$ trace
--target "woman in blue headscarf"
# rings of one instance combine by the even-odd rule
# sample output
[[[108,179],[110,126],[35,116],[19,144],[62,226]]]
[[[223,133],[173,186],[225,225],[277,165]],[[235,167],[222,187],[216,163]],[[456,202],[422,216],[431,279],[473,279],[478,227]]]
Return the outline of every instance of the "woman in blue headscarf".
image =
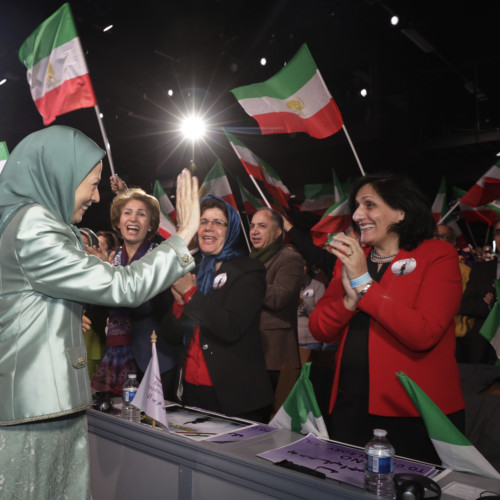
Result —
[[[194,235],[199,223],[197,184],[186,171],[181,174],[178,186],[178,214],[181,207],[181,231],[133,266],[114,267],[93,256],[86,255],[78,228],[72,224],[79,223],[90,205],[99,201],[98,185],[100,181],[104,151],[81,132],[65,126],[52,126],[27,136],[13,151],[0,176],[0,393],[3,401],[0,407],[0,445],[1,497],[38,500],[58,498],[90,499],[87,427],[85,411],[92,403],[82,328],[82,304],[91,303],[109,306],[134,307],[155,296],[192,267],[192,260],[186,245]]]
[[[239,248],[240,220],[238,212],[222,199],[215,196],[208,196],[202,201],[200,209],[201,216],[198,234],[198,244],[203,256],[195,275],[189,273],[171,285],[175,301],[172,313],[163,318],[163,332],[170,342],[184,342],[186,352],[180,376],[178,396],[183,404],[257,421],[267,421],[273,396],[261,346],[259,329],[260,309],[266,290],[265,269],[262,263],[245,255]]]

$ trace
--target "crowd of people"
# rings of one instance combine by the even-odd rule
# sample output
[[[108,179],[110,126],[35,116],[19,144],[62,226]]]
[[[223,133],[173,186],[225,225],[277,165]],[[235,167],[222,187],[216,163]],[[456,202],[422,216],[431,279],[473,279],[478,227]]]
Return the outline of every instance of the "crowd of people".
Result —
[[[264,207],[253,214],[249,227],[251,250],[245,248],[239,212],[220,197],[210,195],[199,201],[197,180],[184,170],[179,176],[177,190],[177,235],[159,244],[151,241],[158,231],[160,216],[158,200],[139,188],[128,188],[118,177],[111,180],[115,195],[109,215],[113,231],[96,231],[77,227],[90,204],[98,202],[104,152],[82,133],[68,127],[53,126],[27,136],[13,151],[0,178],[0,386],[4,403],[0,410],[1,468],[7,478],[1,486],[15,498],[25,498],[26,472],[39,490],[79,498],[88,490],[88,448],[84,410],[92,404],[91,390],[119,395],[129,372],[143,377],[151,357],[150,332],[158,334],[157,350],[165,399],[259,422],[268,422],[282,368],[301,368],[299,348],[336,351],[326,424],[331,439],[363,446],[377,426],[388,430],[398,454],[433,463],[440,463],[420,417],[395,374],[402,370],[423,389],[462,432],[465,428],[465,408],[457,362],[495,363],[496,353],[478,331],[496,301],[493,284],[499,277],[499,259],[490,247],[481,252],[458,252],[452,228],[434,223],[427,200],[409,179],[394,175],[368,175],[353,183],[349,200],[353,225],[321,249],[278,212]],[[54,478],[54,470],[78,468],[79,473]],[[500,244],[500,219],[492,226],[496,250]],[[196,268],[190,249],[198,248]],[[58,455],[59,469],[48,457]]]

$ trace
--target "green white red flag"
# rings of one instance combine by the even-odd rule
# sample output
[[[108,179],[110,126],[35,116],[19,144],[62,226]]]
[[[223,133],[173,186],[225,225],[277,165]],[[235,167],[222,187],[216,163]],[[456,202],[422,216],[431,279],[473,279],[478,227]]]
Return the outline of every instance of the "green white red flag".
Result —
[[[446,215],[447,209],[447,198],[446,194],[447,192],[446,179],[443,177],[440,184],[439,190],[433,203],[431,208],[433,217],[437,224]],[[460,227],[452,214],[443,221],[441,223],[446,225],[452,229],[455,235],[456,241],[456,246],[460,249],[467,247],[468,243]]]
[[[334,169],[332,169],[333,183],[321,184],[304,184],[304,201],[300,206],[300,211],[305,211],[320,215],[324,214],[325,210],[344,197],[344,191],[341,184],[338,179]]]
[[[0,173],[1,173],[9,156],[9,154],[6,142],[0,142]]]
[[[500,365],[500,292],[500,280],[495,280],[495,290],[497,299],[480,330],[480,334],[492,345],[495,350],[497,358],[497,365]]]
[[[217,160],[212,168],[208,173],[204,181],[199,190],[200,199],[205,197],[205,196],[210,194],[224,199],[228,203],[232,205],[237,210],[238,210],[236,202],[227,177],[220,159]]]
[[[50,124],[58,116],[77,109],[96,106],[96,101],[84,55],[76,30],[69,4],[65,3],[51,16],[46,20],[25,40],[19,51],[19,57],[22,63],[28,68],[27,77],[33,99],[43,119],[45,125]]]
[[[304,201],[300,206],[300,211],[313,213],[315,214],[322,215],[328,207],[335,203],[334,184],[326,183],[328,184],[304,184]]]
[[[400,372],[397,375],[423,420],[430,438],[441,460],[444,467],[458,471],[468,472],[495,479],[500,479],[500,474],[456,427],[442,411],[420,387],[404,373]]]
[[[154,186],[153,194],[160,204],[160,224],[158,232],[163,238],[167,239],[176,233],[176,226],[174,221],[176,221],[176,211],[160,183],[156,179]]]
[[[446,215],[447,206],[447,202],[446,195],[447,191],[446,178],[442,176],[442,178],[438,192],[433,202],[431,209],[433,217],[435,220],[437,224],[445,214]]]
[[[238,183],[243,204],[245,211],[248,215],[252,215],[258,210],[262,208],[266,208],[265,203],[260,199],[253,196],[243,185],[240,179],[238,179]]]
[[[309,378],[311,362],[307,362],[303,366],[297,381],[283,404],[271,421],[269,422],[269,426],[276,428],[280,428],[289,430],[307,435],[311,433],[320,438],[325,439],[330,439],[321,413],[318,405],[313,386]]]
[[[263,134],[291,133],[304,132],[315,138],[321,139],[333,135],[342,128],[343,122],[340,112],[327,87],[306,44],[303,44],[290,62],[274,76],[263,82],[236,88],[231,91],[244,109],[249,115],[256,119]]]
[[[464,204],[470,207],[476,207],[490,203],[500,197],[500,159],[496,164],[491,167],[460,200]]]
[[[314,244],[318,246],[322,246],[327,242],[330,235],[333,234],[346,231],[351,225],[351,216],[348,205],[348,198],[345,197],[330,207],[325,213],[320,221],[311,228],[311,233]]]
[[[278,204],[286,209],[289,209],[288,202],[290,195],[288,188],[284,185],[277,173],[265,162],[256,155],[233,135],[225,131],[227,137],[236,154],[240,160],[249,175],[263,182],[265,188],[276,200]]]
[[[459,207],[463,217],[466,222],[480,222],[487,223],[490,227],[500,215],[500,208],[493,203],[488,203],[487,205],[481,206],[471,207],[460,201]],[[465,191],[453,186],[453,191],[456,197],[462,200],[465,194]]]

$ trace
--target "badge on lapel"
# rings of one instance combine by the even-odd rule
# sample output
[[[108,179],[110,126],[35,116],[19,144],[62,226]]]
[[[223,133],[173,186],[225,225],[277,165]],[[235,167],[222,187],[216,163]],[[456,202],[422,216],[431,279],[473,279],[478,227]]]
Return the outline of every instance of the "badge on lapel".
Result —
[[[407,258],[409,259],[404,259],[394,262],[391,267],[391,271],[398,276],[402,276],[410,273],[416,268],[417,264],[415,258]]]
[[[227,279],[227,273],[220,273],[222,274],[218,274],[214,279],[213,285],[213,289],[220,289],[226,283]]]

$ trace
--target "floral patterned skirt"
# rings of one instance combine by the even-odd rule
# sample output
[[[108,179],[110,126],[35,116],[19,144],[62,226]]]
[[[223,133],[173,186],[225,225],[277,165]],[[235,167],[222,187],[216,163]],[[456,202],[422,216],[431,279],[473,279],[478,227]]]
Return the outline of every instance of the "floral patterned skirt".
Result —
[[[44,500],[63,499],[63,498],[85,500],[91,499],[87,417],[84,411],[69,416],[48,420],[10,426],[0,427],[0,499]]]

